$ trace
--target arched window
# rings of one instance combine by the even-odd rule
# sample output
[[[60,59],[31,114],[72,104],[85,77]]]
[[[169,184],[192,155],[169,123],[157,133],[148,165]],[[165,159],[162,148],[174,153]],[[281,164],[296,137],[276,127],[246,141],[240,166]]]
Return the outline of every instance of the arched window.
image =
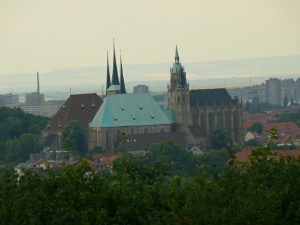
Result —
[[[234,139],[236,142],[238,139],[238,123],[237,118],[237,114],[234,110],[233,115],[233,125]]]
[[[193,125],[198,126],[198,114],[199,113],[195,112],[193,114]]]
[[[149,133],[148,132],[148,128],[145,128],[144,131],[145,134]]]
[[[121,137],[120,132],[120,130],[118,128],[117,133],[117,142],[121,141],[120,140],[120,135]]]
[[[177,102],[180,102],[180,96],[178,94],[177,98]]]
[[[200,125],[202,130],[205,131],[206,131],[206,125],[205,116],[204,112],[202,112],[200,118]]]
[[[135,134],[134,133],[134,129],[132,127],[131,129],[131,135]]]
[[[105,134],[106,138],[105,136],[106,144],[106,148],[110,148],[110,140],[109,142],[110,138],[110,134],[108,128],[105,132]]]
[[[226,111],[225,114],[225,128],[228,134],[231,135],[231,116],[229,111]]]
[[[223,116],[221,112],[219,110],[217,113],[217,126],[221,128],[223,127]]]
[[[214,127],[213,126],[214,120],[213,119],[213,115],[211,111],[208,116],[209,122],[209,132],[213,132]]]

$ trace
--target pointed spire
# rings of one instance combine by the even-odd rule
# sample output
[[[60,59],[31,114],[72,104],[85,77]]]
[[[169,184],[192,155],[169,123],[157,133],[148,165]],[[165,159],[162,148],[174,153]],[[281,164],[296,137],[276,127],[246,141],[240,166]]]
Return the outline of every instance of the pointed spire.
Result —
[[[114,54],[113,59],[113,66],[112,81],[112,85],[119,85],[119,80],[117,67],[116,60],[115,50],[114,39],[113,40],[113,49],[114,53],[112,54]]]
[[[107,76],[106,81],[107,79],[106,84],[106,93],[111,84],[110,77],[109,65],[108,54],[108,50],[107,53]],[[106,94],[107,96],[107,93]]]
[[[39,80],[39,73],[37,71],[37,93],[40,93]]]
[[[121,81],[120,86],[120,93],[122,94],[126,94],[126,92],[124,80],[123,73],[122,62],[121,53],[121,49],[120,52],[120,79],[121,79],[120,83]]]
[[[176,44],[175,58],[175,63],[179,64],[177,63],[179,63],[179,56],[177,46]]]

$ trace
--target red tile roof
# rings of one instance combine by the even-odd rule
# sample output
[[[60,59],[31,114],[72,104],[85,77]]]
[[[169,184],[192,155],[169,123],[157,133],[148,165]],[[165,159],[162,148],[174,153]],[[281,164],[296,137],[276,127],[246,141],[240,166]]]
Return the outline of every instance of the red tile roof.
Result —
[[[236,153],[235,156],[236,157],[235,160],[238,161],[238,160],[240,161],[249,162],[249,157],[251,153],[252,150],[254,150],[254,148],[246,148],[248,149],[244,149]],[[283,156],[291,155],[289,156],[299,157],[300,155],[300,150],[274,150],[270,151],[273,153],[277,153],[277,157],[276,158],[280,156],[280,155]]]
[[[271,128],[277,128],[277,134],[284,133],[287,135],[292,135],[300,133],[300,129],[297,125],[296,123],[292,122],[282,122],[278,123],[267,123],[263,124],[263,135],[267,135],[267,132],[271,130]]]

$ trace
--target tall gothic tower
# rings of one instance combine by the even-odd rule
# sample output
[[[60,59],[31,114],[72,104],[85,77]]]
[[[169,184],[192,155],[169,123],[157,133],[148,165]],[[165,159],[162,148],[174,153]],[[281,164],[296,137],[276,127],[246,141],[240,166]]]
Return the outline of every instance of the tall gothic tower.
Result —
[[[170,84],[168,84],[168,100],[169,108],[172,109],[175,117],[176,123],[181,124],[189,125],[190,123],[190,102],[189,89],[189,85],[186,78],[186,73],[183,66],[180,63],[178,51],[176,45],[175,57],[175,61],[173,65],[174,66],[170,68]]]

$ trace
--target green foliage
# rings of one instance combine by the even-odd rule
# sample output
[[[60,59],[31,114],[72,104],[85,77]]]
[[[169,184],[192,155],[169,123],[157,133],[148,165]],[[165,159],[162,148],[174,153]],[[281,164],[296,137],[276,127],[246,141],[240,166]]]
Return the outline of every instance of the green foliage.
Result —
[[[288,100],[286,95],[284,98],[283,105],[283,107],[286,108],[288,107]]]
[[[226,132],[221,128],[216,128],[213,132],[210,137],[211,148],[214,149],[222,149],[226,148],[229,142],[229,140]]]
[[[104,153],[105,152],[101,146],[95,146],[90,152],[90,154],[97,154]]]
[[[300,111],[297,112],[299,113],[292,113],[279,115],[279,116],[276,121],[273,122],[295,122],[299,127],[300,125]]]
[[[15,164],[29,159],[29,152],[38,152],[42,150],[42,147],[39,140],[39,136],[42,129],[47,124],[48,118],[39,116],[35,116],[31,114],[26,113],[19,108],[13,108],[1,107],[0,110],[0,162],[7,163],[11,163]]]
[[[18,163],[29,160],[29,157],[30,153],[36,153],[41,151],[42,150],[42,146],[40,142],[39,141],[39,135],[38,135],[27,133],[24,134],[19,137],[21,138],[15,138],[11,140],[9,140],[5,142],[5,161],[7,162]]]
[[[244,143],[244,147],[255,147],[259,146],[259,144],[256,139],[253,139],[249,140]]]
[[[248,130],[252,132],[254,132],[254,131],[258,134],[262,134],[263,129],[263,125],[260,123],[253,123],[252,125]]]
[[[83,156],[86,153],[87,149],[87,142],[85,134],[83,130],[80,125],[79,121],[75,120],[73,120],[66,124],[66,126],[64,126],[62,133],[62,140],[64,144],[64,148],[69,151],[78,152]]]
[[[35,116],[31,114],[26,113],[19,108],[13,108],[13,109],[5,107],[1,107],[0,110],[0,141],[4,142],[10,139],[17,138],[19,138],[22,134],[27,133],[39,134],[43,127],[45,127],[47,123],[48,119],[47,117],[37,116]]]
[[[272,143],[276,137],[276,130],[272,129],[270,134],[271,140],[264,146],[259,147],[250,154],[249,162],[230,161],[225,169],[211,176],[206,166],[201,165],[195,166],[195,174],[187,178],[172,174],[172,162],[183,162],[190,156],[184,154],[178,146],[171,142],[164,143],[149,149],[144,156],[137,157],[130,154],[126,154],[114,162],[112,173],[96,173],[90,170],[86,160],[80,160],[77,166],[68,165],[57,173],[48,168],[47,174],[37,174],[29,170],[23,170],[23,175],[19,177],[11,172],[3,172],[0,176],[0,224],[124,224],[299,224],[300,218],[300,181],[299,177],[300,169],[300,159],[289,156],[278,156],[271,152]],[[217,150],[211,157],[224,158],[223,150]],[[202,156],[202,161],[208,156]],[[174,171],[182,171],[182,168]]]

